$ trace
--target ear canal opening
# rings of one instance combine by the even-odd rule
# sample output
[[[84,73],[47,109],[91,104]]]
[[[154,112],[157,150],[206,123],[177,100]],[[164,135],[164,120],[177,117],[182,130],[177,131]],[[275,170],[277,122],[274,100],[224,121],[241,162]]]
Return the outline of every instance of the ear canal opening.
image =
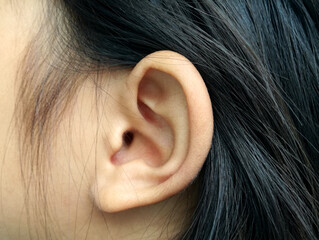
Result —
[[[123,142],[123,146],[128,147],[133,143],[134,137],[134,133],[131,131],[125,131],[127,132],[123,133],[123,138],[122,136]]]
[[[127,131],[125,131],[122,136],[122,145],[120,149],[111,157],[111,162],[115,165],[119,165],[123,163],[127,160],[127,156],[125,156],[130,147],[133,143],[134,139],[136,138],[134,132],[129,130]]]
[[[128,147],[131,145],[134,139],[134,133],[131,131],[128,131],[124,132],[122,137],[123,141],[123,146]]]

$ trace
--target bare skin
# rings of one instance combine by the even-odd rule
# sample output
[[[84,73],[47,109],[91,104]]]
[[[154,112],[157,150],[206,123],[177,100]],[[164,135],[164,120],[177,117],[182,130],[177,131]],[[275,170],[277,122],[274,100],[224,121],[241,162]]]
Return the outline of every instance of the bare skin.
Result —
[[[50,173],[52,177],[47,187],[49,203],[56,224],[47,227],[49,231],[53,231],[59,239],[167,239],[182,230],[184,221],[187,202],[185,196],[179,195],[157,204],[116,213],[105,213],[96,206],[90,197],[89,180],[94,174],[94,156],[91,149],[98,145],[98,149],[102,142],[96,140],[96,131],[99,126],[96,120],[96,112],[92,111],[94,104],[94,91],[91,84],[87,83],[78,94],[72,109],[65,117],[56,133],[56,138],[53,144],[54,163]],[[28,229],[26,209],[24,202],[24,188],[20,173],[20,165],[19,144],[13,122],[14,105],[18,88],[16,84],[16,74],[19,68],[19,62],[24,55],[27,47],[37,29],[37,18],[41,15],[38,0],[28,0],[22,1],[16,6],[14,1],[0,0],[0,129],[1,200],[0,223],[0,239],[16,240],[21,239],[25,240],[34,229]],[[32,215],[35,209],[29,209]]]

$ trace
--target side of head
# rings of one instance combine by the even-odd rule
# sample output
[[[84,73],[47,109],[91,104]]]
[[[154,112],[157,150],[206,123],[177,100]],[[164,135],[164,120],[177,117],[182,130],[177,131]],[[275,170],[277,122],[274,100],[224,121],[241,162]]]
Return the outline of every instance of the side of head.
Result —
[[[62,231],[68,238],[95,237],[102,240],[105,234],[122,239],[138,238],[223,239],[316,239],[318,220],[318,187],[316,178],[319,140],[318,119],[318,14],[313,1],[172,1],[166,0],[150,1],[72,1],[43,2],[43,25],[28,47],[28,51],[21,64],[16,110],[17,124],[21,130],[21,166],[30,228],[35,221],[38,227],[33,234],[58,239]]]

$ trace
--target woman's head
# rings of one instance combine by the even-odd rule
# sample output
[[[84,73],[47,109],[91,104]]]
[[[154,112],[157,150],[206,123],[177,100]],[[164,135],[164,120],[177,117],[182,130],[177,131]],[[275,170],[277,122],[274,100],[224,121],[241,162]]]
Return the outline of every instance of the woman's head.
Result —
[[[318,153],[318,14],[315,2],[309,1],[122,1],[61,1],[31,3],[10,3],[5,20],[12,21],[12,39],[18,39],[21,47],[15,47],[12,55],[18,64],[10,70],[11,79],[2,74],[1,79],[8,79],[3,85],[13,89],[12,80],[16,83],[17,94],[9,92],[5,96],[15,96],[17,103],[6,111],[15,117],[11,125],[8,117],[4,116],[5,128],[10,130],[3,142],[5,156],[2,174],[2,202],[4,215],[9,207],[23,207],[21,216],[8,222],[7,230],[11,231],[21,218],[21,226],[31,227],[30,236],[49,239],[72,238],[159,239],[317,239],[318,190],[316,177]],[[9,195],[14,188],[6,181],[14,181],[24,194]],[[1,67],[12,66],[12,62],[3,57]],[[7,40],[4,45],[13,47],[13,41]],[[21,25],[21,18],[31,20]],[[15,179],[11,173],[21,177],[21,181]],[[13,197],[19,200],[10,203]],[[12,150],[8,147],[13,141]]]

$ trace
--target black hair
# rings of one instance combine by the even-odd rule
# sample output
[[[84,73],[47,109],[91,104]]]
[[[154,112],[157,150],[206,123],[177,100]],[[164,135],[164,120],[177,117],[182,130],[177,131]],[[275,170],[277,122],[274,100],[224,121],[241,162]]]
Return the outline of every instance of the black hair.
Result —
[[[319,239],[318,199],[319,137],[319,72],[318,68],[319,48],[319,3],[314,0],[205,0],[201,1],[191,0],[119,0],[115,1],[101,0],[61,0],[64,13],[63,30],[64,37],[63,44],[73,51],[79,59],[86,59],[76,63],[84,69],[107,67],[113,68],[134,66],[146,55],[159,50],[171,50],[182,54],[194,64],[204,79],[211,98],[214,115],[214,134],[211,148],[204,165],[198,177],[199,197],[191,222],[187,229],[175,239],[187,239]]]

